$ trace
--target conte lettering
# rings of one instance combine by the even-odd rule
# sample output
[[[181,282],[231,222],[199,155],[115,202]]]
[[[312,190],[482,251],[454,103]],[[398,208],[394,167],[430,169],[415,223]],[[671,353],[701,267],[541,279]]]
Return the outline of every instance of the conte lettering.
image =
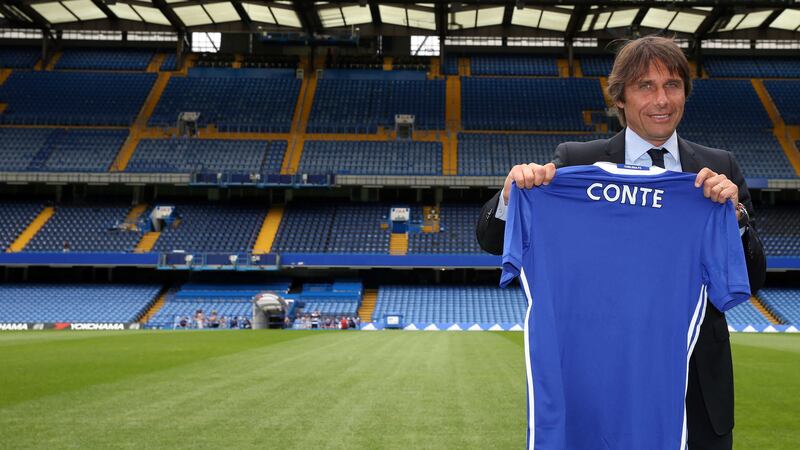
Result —
[[[604,200],[608,202],[632,205],[644,207],[661,208],[663,198],[664,190],[644,187],[625,185],[619,185],[611,183],[605,185],[601,183],[592,183],[586,190],[587,195],[591,200],[596,201]]]

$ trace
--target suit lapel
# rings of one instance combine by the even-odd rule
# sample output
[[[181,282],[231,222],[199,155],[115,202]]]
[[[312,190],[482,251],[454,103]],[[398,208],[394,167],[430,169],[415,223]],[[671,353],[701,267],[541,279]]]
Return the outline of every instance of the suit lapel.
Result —
[[[607,161],[617,164],[625,164],[625,128],[607,141],[606,149]]]
[[[690,144],[682,138],[678,137],[678,144],[681,167],[683,172],[696,173],[700,171],[701,167],[696,158],[694,150]]]

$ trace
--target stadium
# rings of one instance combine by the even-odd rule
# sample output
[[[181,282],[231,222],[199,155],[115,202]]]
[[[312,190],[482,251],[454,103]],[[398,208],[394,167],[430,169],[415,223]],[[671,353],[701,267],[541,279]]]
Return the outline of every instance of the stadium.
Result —
[[[220,448],[520,448],[525,445],[526,395],[523,329],[528,302],[520,287],[499,288],[501,257],[482,251],[475,236],[481,206],[496,194],[514,164],[549,162],[558,143],[610,138],[623,129],[606,90],[618,41],[657,33],[674,39],[689,59],[693,86],[677,133],[694,143],[729,150],[739,163],[750,191],[767,263],[766,284],[749,299],[725,313],[733,352],[736,407],[735,449],[794,449],[800,441],[800,138],[800,11],[792,1],[558,1],[498,0],[414,3],[406,1],[116,0],[1,0],[0,5],[0,311],[0,448]]]

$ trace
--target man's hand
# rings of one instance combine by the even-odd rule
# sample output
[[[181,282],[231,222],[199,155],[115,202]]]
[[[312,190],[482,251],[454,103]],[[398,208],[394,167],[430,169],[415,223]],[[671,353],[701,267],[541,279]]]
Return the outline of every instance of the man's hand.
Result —
[[[516,182],[517,187],[521,188],[530,189],[535,186],[546,185],[554,178],[557,169],[553,163],[548,163],[544,165],[540,165],[533,163],[528,164],[515,165],[508,174],[504,184],[503,196],[504,204],[508,205],[510,191],[512,182]]]
[[[712,201],[724,204],[727,200],[731,200],[735,207],[738,203],[738,186],[730,180],[723,174],[718,174],[708,168],[703,168],[697,175],[695,182],[696,187],[703,187],[704,196],[711,199]],[[737,211],[737,219],[740,219],[738,209]]]

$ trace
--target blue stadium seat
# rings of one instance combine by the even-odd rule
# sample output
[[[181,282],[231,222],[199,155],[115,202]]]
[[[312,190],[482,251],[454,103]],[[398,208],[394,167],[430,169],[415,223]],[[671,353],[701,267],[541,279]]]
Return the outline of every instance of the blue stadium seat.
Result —
[[[767,256],[784,257],[800,257],[800,210],[796,207],[763,206],[756,209],[758,229]]]
[[[153,50],[126,50],[116,49],[112,50],[92,49],[66,49],[55,65],[55,69],[108,70],[119,70],[142,71],[146,70],[155,53]]]
[[[0,49],[0,68],[11,68],[30,69],[34,67],[41,57],[41,49],[37,47],[4,47]]]
[[[255,242],[267,212],[268,205],[259,206],[216,205],[207,203],[203,204],[180,204],[175,204],[175,210],[180,220],[176,226],[167,228],[162,231],[153,251],[166,253],[177,251],[212,253],[243,253],[250,252]]]
[[[758,296],[762,301],[768,310],[774,314],[779,320],[785,324],[800,325],[800,289],[794,288],[763,288],[759,291]]]
[[[551,56],[513,55],[477,55],[470,58],[472,75],[498,75],[507,76],[520,75],[543,76],[559,76],[556,58]]]
[[[124,230],[119,227],[125,220],[131,206],[103,205],[95,204],[91,206],[56,205],[54,214],[22,251],[27,252],[63,252],[67,243],[70,252],[132,252],[145,231]]]
[[[4,252],[36,217],[43,208],[41,204],[28,202],[4,202],[0,204],[0,252]]]
[[[142,139],[128,165],[126,171],[139,173],[144,172],[167,173],[171,172],[188,173],[208,172],[213,173],[279,173],[287,141],[233,140],[182,138],[172,139]]]
[[[764,84],[785,123],[791,125],[796,125],[800,124],[800,80],[765,80]]]
[[[442,150],[440,142],[389,141],[305,141],[304,147],[299,166],[298,173],[317,174],[390,175],[442,175]]]

